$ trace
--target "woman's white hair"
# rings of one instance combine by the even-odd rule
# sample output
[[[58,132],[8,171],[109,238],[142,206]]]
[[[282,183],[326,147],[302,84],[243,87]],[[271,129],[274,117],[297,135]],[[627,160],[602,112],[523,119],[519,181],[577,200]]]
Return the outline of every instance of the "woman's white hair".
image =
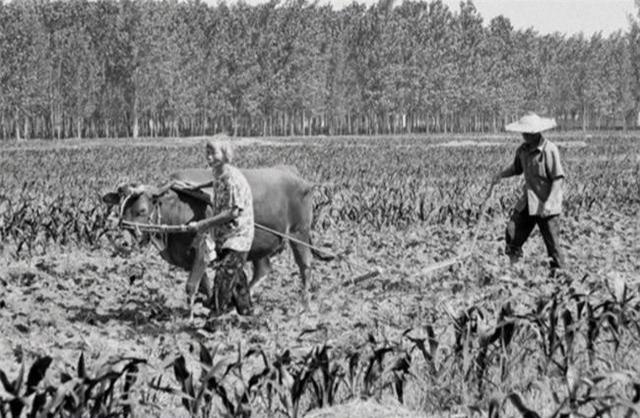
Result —
[[[221,155],[223,163],[231,163],[233,159],[233,146],[230,142],[228,136],[223,134],[219,134],[207,139],[205,144],[207,151],[212,152],[216,155]]]

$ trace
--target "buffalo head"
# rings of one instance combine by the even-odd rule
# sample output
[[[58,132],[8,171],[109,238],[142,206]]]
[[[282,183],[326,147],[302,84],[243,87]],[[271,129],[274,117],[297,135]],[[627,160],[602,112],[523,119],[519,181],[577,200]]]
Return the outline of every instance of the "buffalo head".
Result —
[[[120,252],[126,254],[130,254],[136,245],[145,245],[149,240],[149,234],[141,231],[135,228],[122,228],[122,221],[132,222],[142,224],[148,224],[153,221],[152,217],[155,212],[155,208],[156,202],[159,192],[157,188],[152,186],[133,184],[120,185],[115,192],[109,192],[102,196],[102,201],[113,208],[109,216],[107,236],[116,249]]]

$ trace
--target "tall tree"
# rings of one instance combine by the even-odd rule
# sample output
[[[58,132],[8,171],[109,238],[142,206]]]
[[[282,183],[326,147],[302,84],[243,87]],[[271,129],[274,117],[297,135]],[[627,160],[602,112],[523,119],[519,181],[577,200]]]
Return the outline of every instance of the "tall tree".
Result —
[[[636,9],[636,16],[630,18],[629,44],[631,65],[631,86],[633,97],[635,102],[636,126],[640,126],[640,0],[635,0]]]
[[[407,0],[395,7],[393,0],[382,0],[369,7],[354,2],[340,11],[305,0],[276,0],[252,7],[245,3],[209,5],[199,0],[50,0],[16,0],[0,3],[0,127],[3,138],[89,136],[190,135],[229,130],[237,134],[381,133],[415,131],[479,131],[500,128],[504,122],[529,109],[556,115],[565,127],[606,127],[628,121],[640,110],[640,15],[632,19],[629,33],[591,36],[539,35],[535,30],[514,30],[507,18],[498,15],[485,26],[472,1],[464,0],[454,13],[440,0],[427,2]]]
[[[5,125],[12,127],[14,138],[19,139],[30,136],[33,121],[42,111],[46,105],[45,97],[41,93],[46,90],[46,85],[49,55],[47,36],[35,3],[31,1],[23,1],[10,3],[2,7],[0,18],[0,52],[0,95],[3,99],[0,103],[3,107],[0,111]]]
[[[487,80],[487,89],[484,97],[486,110],[491,120],[492,129],[496,132],[509,116],[515,115],[522,104],[522,97],[525,95],[516,70],[516,64],[514,58],[518,55],[513,37],[513,28],[509,20],[501,15],[490,20],[487,37],[485,68],[485,73]]]
[[[482,18],[477,11],[472,1],[468,0],[460,3],[460,9],[455,19],[456,37],[456,55],[457,67],[456,81],[457,87],[455,100],[455,110],[458,115],[457,119],[461,129],[465,131],[469,129],[478,129],[477,123],[479,111],[483,105],[483,99],[487,90],[484,61],[486,56],[485,52],[486,46],[485,35],[482,24]]]

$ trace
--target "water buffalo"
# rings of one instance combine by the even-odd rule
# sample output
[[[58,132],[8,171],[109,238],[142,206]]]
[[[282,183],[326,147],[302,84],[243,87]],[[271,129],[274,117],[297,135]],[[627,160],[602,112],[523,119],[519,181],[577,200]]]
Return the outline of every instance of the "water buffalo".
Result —
[[[255,222],[261,228],[257,227],[248,259],[253,265],[252,286],[271,271],[270,257],[284,249],[285,239],[269,230],[292,237],[289,243],[300,272],[302,301],[307,304],[307,284],[309,280],[311,255],[323,260],[331,259],[331,255],[321,253],[302,244],[311,244],[310,232],[312,219],[312,184],[302,179],[294,167],[279,166],[270,168],[242,169],[252,190]],[[211,189],[191,190],[173,186],[177,183],[201,184],[211,180],[211,171],[207,169],[187,169],[171,174],[170,182],[161,187],[128,185],[119,187],[117,191],[105,194],[102,199],[106,203],[120,207],[119,220],[148,224],[183,225],[213,216],[209,201]],[[160,235],[133,230],[121,231],[113,240],[119,249],[131,250],[134,243],[141,244],[152,241],[159,247],[162,258],[171,264],[189,271],[186,289],[192,318],[194,299],[198,289],[210,298],[212,285],[206,274],[205,258],[197,239],[197,233],[169,233]]]

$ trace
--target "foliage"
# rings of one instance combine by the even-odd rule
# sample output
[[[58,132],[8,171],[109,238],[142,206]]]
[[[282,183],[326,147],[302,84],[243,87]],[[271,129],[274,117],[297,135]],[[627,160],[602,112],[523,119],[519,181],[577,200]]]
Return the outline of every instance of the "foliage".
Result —
[[[239,347],[236,362],[215,361],[215,348],[212,354],[201,344],[200,359],[202,370],[199,387],[194,384],[193,374],[186,369],[184,356],[174,361],[175,376],[185,395],[183,403],[193,416],[209,416],[214,395],[220,397],[223,416],[248,416],[251,410],[266,408],[268,414],[280,413],[285,416],[296,417],[310,410],[347,402],[354,397],[382,399],[385,392],[403,403],[407,392],[422,391],[431,402],[438,402],[437,411],[448,410],[458,404],[466,405],[470,411],[502,410],[508,400],[525,417],[532,416],[533,411],[525,406],[520,392],[537,385],[542,390],[552,391],[554,402],[552,416],[580,416],[590,413],[597,415],[629,416],[640,411],[640,375],[633,369],[619,369],[615,359],[639,340],[640,329],[635,325],[640,314],[640,294],[621,280],[613,280],[604,288],[584,286],[586,277],[556,284],[551,296],[544,290],[527,297],[517,290],[505,296],[507,302],[490,305],[472,305],[466,310],[449,317],[448,326],[435,328],[435,317],[418,329],[407,329],[399,341],[378,340],[370,333],[365,343],[351,348],[337,350],[325,343],[295,357],[289,348],[270,357],[261,349],[250,349],[243,357]],[[256,355],[261,359],[262,368],[248,366],[247,359]],[[455,336],[450,346],[446,342],[447,327]],[[245,378],[241,371],[242,367],[255,371]],[[231,398],[225,386],[237,388]],[[426,333],[424,339],[412,336],[416,332]],[[229,386],[230,377],[235,383]]]
[[[329,147],[305,146],[277,147],[260,147],[243,152],[238,163],[242,166],[289,164],[293,161],[304,177],[318,183],[314,209],[314,222],[317,229],[353,224],[372,227],[452,224],[468,227],[477,223],[485,181],[496,168],[510,162],[502,156],[514,152],[511,146],[448,147],[419,137],[414,138],[340,141]],[[5,246],[11,245],[15,255],[44,253],[52,245],[76,245],[94,247],[102,243],[108,209],[100,200],[99,193],[112,188],[124,180],[118,173],[129,173],[129,180],[158,183],[166,181],[169,170],[202,165],[201,149],[194,147],[181,148],[179,153],[169,153],[158,147],[142,146],[132,153],[129,148],[103,146],[83,150],[63,149],[26,153],[19,150],[5,151],[1,163],[8,169],[1,174],[0,238]],[[567,216],[578,218],[609,204],[632,213],[638,204],[639,166],[634,159],[636,144],[628,139],[597,138],[592,141],[595,146],[574,146],[570,136],[562,151],[568,173],[564,211]],[[509,211],[513,203],[513,193],[506,187],[497,191],[487,212],[489,217]],[[35,178],[29,169],[34,166],[42,167],[42,174]],[[591,160],[589,164],[574,163],[577,156]],[[79,153],[89,153],[86,159],[78,160]],[[621,175],[608,175],[615,170]]]
[[[315,230],[339,231],[338,236],[368,237],[367,229],[380,232],[366,247],[367,256],[390,268],[374,283],[337,283],[342,292],[336,292],[333,281],[349,275],[344,266],[333,267],[317,295],[358,308],[358,298],[370,299],[375,308],[362,311],[371,318],[347,320],[345,309],[335,305],[318,312],[317,328],[298,330],[289,316],[267,313],[248,326],[266,328],[279,339],[272,345],[242,324],[221,325],[216,336],[193,345],[195,333],[178,319],[183,313],[160,290],[164,286],[178,306],[184,303],[176,291],[173,274],[153,269],[151,256],[147,272],[171,277],[158,286],[157,277],[126,276],[121,259],[109,259],[102,269],[81,260],[79,275],[57,261],[36,263],[35,272],[15,269],[0,277],[0,316],[9,323],[0,333],[16,331],[38,341],[30,327],[53,327],[67,346],[58,327],[15,293],[30,294],[37,305],[62,310],[66,318],[101,331],[125,322],[122,336],[136,346],[150,340],[131,339],[131,326],[167,341],[159,351],[156,345],[145,346],[150,358],[117,357],[90,374],[81,356],[73,372],[61,373],[59,385],[46,376],[57,354],[35,359],[29,373],[24,368],[11,378],[1,372],[0,413],[9,416],[24,414],[64,416],[132,415],[136,408],[176,406],[193,416],[302,416],[312,410],[334,406],[362,398],[384,403],[391,399],[429,414],[496,414],[532,416],[631,416],[638,413],[640,379],[637,368],[640,298],[638,284],[614,272],[638,270],[632,241],[638,234],[613,221],[620,217],[633,226],[639,210],[638,142],[633,137],[605,135],[588,137],[550,136],[559,145],[567,173],[563,237],[571,244],[573,262],[593,266],[592,258],[608,259],[600,271],[575,265],[576,272],[557,278],[506,276],[491,271],[493,253],[479,254],[477,269],[467,265],[412,282],[410,274],[426,262],[419,245],[437,249],[436,256],[444,255],[478,224],[480,199],[489,176],[512,158],[516,145],[497,137],[468,139],[465,147],[452,146],[451,137],[323,138],[314,147],[297,139],[255,143],[238,151],[239,166],[258,166],[294,162],[304,176],[316,183]],[[125,179],[160,184],[173,169],[204,164],[200,144],[165,147],[146,143],[113,144],[96,142],[78,149],[68,142],[65,147],[34,149],[26,145],[1,149],[0,200],[0,244],[16,264],[41,253],[70,252],[69,259],[103,245],[106,210],[99,196]],[[494,232],[513,204],[515,184],[501,183],[483,215],[495,221],[481,232],[479,240],[490,247]],[[331,315],[346,326],[358,338],[327,338],[318,332]],[[291,300],[287,281],[283,280],[272,303],[280,313],[283,302]],[[184,333],[193,347],[187,351],[167,335]],[[396,296],[401,306],[382,315],[384,304]],[[415,243],[409,236],[416,231],[424,231],[425,243]],[[599,241],[589,248],[575,248],[580,239]],[[414,296],[420,310],[408,312],[403,309]],[[242,335],[242,346],[231,338],[232,331]],[[286,340],[282,327],[297,335]],[[356,289],[370,284],[377,292]],[[29,322],[15,323],[21,313]]]
[[[132,410],[130,397],[133,386],[137,384],[136,379],[139,365],[146,362],[142,359],[126,357],[113,358],[102,364],[93,375],[87,371],[83,353],[79,358],[76,371],[72,374],[61,372],[59,384],[41,384],[53,359],[48,356],[38,358],[31,367],[25,380],[25,367],[23,362],[17,378],[11,381],[1,369],[0,380],[2,384],[0,395],[0,416],[17,418],[23,416],[23,410],[28,417],[50,417],[89,416],[98,417],[129,416]]]
[[[339,11],[304,0],[278,1],[252,6],[245,3],[209,5],[203,2],[150,1],[146,0],[54,1],[16,0],[0,6],[0,138],[38,138],[205,135],[225,130],[240,135],[361,134],[427,132],[495,132],[516,115],[531,109],[557,117],[562,128],[624,128],[635,125],[639,100],[638,21],[631,19],[629,30],[608,35],[541,35],[531,30],[515,30],[508,19],[501,15],[485,23],[471,1],[465,1],[454,11],[439,0],[429,2],[406,0],[394,7],[392,0],[368,6],[354,3]]]
[[[162,373],[148,383],[149,390],[180,396],[182,405],[191,416],[249,417],[254,412],[298,418],[311,410],[344,403],[354,398],[382,400],[386,396],[394,396],[401,403],[406,402],[406,393],[420,393],[440,411],[450,410],[459,404],[474,412],[503,410],[509,401],[524,417],[536,413],[524,404],[522,392],[534,389],[551,391],[554,402],[552,416],[594,415],[631,416],[640,410],[640,376],[634,369],[620,369],[619,362],[639,339],[640,293],[621,280],[614,279],[599,287],[585,277],[545,284],[527,296],[521,291],[512,289],[503,300],[488,304],[475,304],[456,315],[435,319],[435,309],[422,326],[406,330],[398,341],[392,341],[369,334],[364,342],[352,347],[333,347],[325,342],[295,355],[289,348],[268,355],[260,346],[244,351],[238,345],[235,359],[218,355],[217,345],[210,349],[201,342],[195,367],[190,367],[184,354],[177,356],[171,364],[178,387],[162,384]],[[75,377],[63,372],[59,386],[40,384],[52,360],[49,356],[36,360],[24,381],[24,364],[16,380],[11,381],[0,371],[0,379],[4,389],[0,402],[2,416],[20,417],[23,408],[30,409],[30,416],[76,416],[89,413],[93,416],[127,416],[141,401],[133,394],[143,394],[136,376],[139,368],[146,361],[136,358],[119,358],[108,361],[92,377],[87,371],[81,354]],[[115,382],[125,380],[117,391]],[[445,338],[450,331],[454,339]]]

